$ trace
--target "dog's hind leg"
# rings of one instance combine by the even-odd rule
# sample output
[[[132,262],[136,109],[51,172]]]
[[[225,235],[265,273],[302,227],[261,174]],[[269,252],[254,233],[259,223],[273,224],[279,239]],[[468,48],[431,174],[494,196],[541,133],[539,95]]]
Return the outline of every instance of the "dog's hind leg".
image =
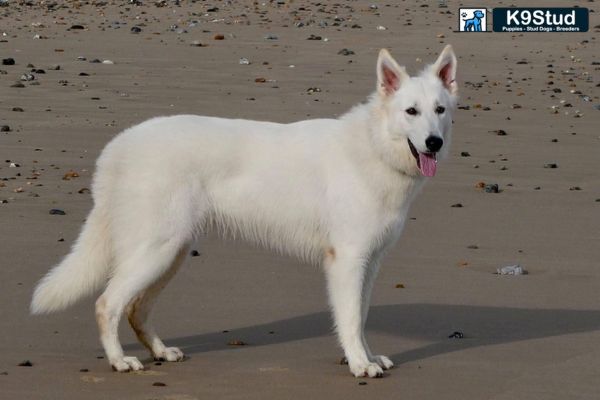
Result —
[[[185,261],[189,246],[185,245],[180,251],[175,258],[172,264],[159,280],[154,283],[148,288],[140,293],[131,301],[127,307],[127,312],[128,320],[131,326],[139,340],[151,353],[154,359],[164,361],[179,361],[183,360],[184,356],[183,352],[177,347],[166,347],[155,331],[153,327],[148,321],[149,315],[157,297],[164,288],[176,273],[183,262]]]
[[[128,357],[124,355],[118,336],[118,326],[125,307],[144,291],[148,289],[164,275],[174,263],[175,259],[182,250],[184,244],[172,239],[160,242],[154,241],[137,246],[125,259],[119,260],[115,273],[104,292],[98,299],[96,303],[96,316],[100,333],[100,338],[109,362],[115,370],[122,372],[133,370],[142,370],[143,366],[136,357]]]
[[[329,295],[339,341],[344,351],[351,372],[357,377],[367,376],[372,377],[379,377],[383,375],[383,370],[377,363],[370,360],[364,345],[362,304],[363,282],[366,270],[366,260],[359,256],[338,249],[329,251],[325,259],[325,270],[327,277]]]

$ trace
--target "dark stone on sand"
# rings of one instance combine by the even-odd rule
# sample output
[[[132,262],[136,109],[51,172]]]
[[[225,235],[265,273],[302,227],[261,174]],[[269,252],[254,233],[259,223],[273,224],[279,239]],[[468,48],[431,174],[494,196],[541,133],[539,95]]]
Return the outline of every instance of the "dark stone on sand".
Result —
[[[559,166],[555,163],[548,163],[544,165],[544,168],[553,169],[559,168],[557,167]]]
[[[26,360],[18,364],[18,366],[23,367],[32,367],[33,365],[33,364],[30,360]]]
[[[50,215],[66,215],[66,212],[60,209],[51,209],[49,212]]]
[[[153,386],[160,387],[164,387],[168,385],[162,382],[155,382],[151,385]]]
[[[2,65],[15,65],[15,60],[12,58],[6,58],[2,60]]]
[[[487,193],[499,193],[499,188],[498,184],[486,184],[484,187],[484,191]]]
[[[464,206],[460,203],[454,203],[456,204],[452,204],[451,207],[456,208],[461,208]]]
[[[24,109],[20,107],[13,107],[12,110],[14,112],[24,112]]]
[[[130,32],[136,34],[137,34],[143,31],[142,30],[140,27],[135,26],[131,28]]]
[[[80,372],[89,372],[89,369],[85,368],[83,368],[78,371]]]
[[[349,49],[345,48],[338,52],[338,55],[348,56],[350,55],[354,55],[355,53],[355,52]]]
[[[448,338],[453,339],[462,339],[464,338],[464,334],[463,333],[459,331],[456,331],[449,335]]]
[[[76,25],[72,25],[69,29],[70,30],[83,30],[86,28],[83,25],[75,24]]]
[[[197,250],[193,250],[190,252],[190,256],[193,257],[197,257],[201,255],[202,254],[197,251]]]
[[[471,156],[469,152],[465,151],[464,151],[460,153],[461,157],[469,157]]]
[[[10,132],[11,130],[10,126],[8,125],[0,125],[0,132]]]
[[[361,381],[357,383],[359,384],[357,385],[364,386],[368,384],[366,381]]]

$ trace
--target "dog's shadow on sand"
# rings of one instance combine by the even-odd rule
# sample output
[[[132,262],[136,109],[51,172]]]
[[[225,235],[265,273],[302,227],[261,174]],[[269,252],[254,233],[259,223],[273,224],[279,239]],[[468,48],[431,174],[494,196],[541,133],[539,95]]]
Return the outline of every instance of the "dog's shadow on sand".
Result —
[[[402,305],[383,305],[371,307],[366,332],[373,331],[393,336],[426,340],[434,343],[419,348],[390,355],[395,364],[401,364],[467,348],[599,330],[600,326],[600,311],[566,310],[547,310],[427,304],[406,304]],[[326,311],[227,331],[202,334],[191,336],[165,339],[167,344],[178,346],[187,354],[193,354],[235,348],[227,343],[232,340],[240,340],[254,346],[263,346],[324,336],[333,334],[330,315]],[[456,331],[463,333],[464,339],[451,339],[447,337]],[[138,349],[138,345],[129,345],[125,348]],[[400,341],[398,347],[403,347]]]

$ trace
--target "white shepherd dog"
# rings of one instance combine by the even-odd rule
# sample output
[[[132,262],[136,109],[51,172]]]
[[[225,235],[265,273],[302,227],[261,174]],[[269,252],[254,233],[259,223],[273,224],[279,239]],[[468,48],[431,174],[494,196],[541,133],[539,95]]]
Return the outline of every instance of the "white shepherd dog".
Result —
[[[372,354],[366,342],[364,332],[372,287],[383,255],[400,235],[410,204],[426,178],[435,175],[437,159],[448,153],[453,113],[457,104],[456,58],[451,47],[446,46],[435,63],[413,78],[383,49],[377,60],[377,89],[366,104],[357,106],[338,119],[314,119],[287,124],[186,115],[155,118],[128,129],[113,139],[99,157],[93,184],[94,206],[71,253],[43,278],[35,290],[30,310],[37,314],[61,310],[102,287],[106,288],[95,304],[101,342],[111,365],[116,371],[143,370],[143,366],[137,358],[124,355],[118,336],[118,325],[124,311],[136,335],[157,360],[180,361],[185,357],[179,348],[165,346],[147,319],[156,297],[185,259],[195,234],[212,228],[324,266],[337,334],[353,375],[379,377],[394,364],[388,357]]]

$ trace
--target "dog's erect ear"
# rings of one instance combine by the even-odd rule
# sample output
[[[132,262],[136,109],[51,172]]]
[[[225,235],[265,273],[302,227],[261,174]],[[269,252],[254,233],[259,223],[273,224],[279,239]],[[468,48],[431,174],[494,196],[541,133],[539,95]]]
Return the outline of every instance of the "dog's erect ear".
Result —
[[[399,66],[386,49],[381,49],[379,53],[377,64],[377,87],[378,93],[384,97],[392,94],[398,90],[402,82],[409,77],[404,67]]]
[[[456,76],[457,60],[451,45],[444,46],[445,47],[432,67],[433,73],[440,78],[443,84],[450,93],[454,94],[458,91],[458,86],[455,80]]]

